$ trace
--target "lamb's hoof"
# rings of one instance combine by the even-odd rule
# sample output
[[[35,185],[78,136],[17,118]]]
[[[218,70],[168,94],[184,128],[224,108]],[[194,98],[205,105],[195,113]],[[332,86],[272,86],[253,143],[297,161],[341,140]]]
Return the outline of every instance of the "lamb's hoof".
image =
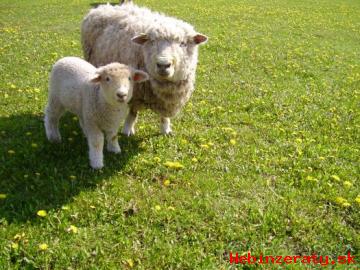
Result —
[[[119,146],[115,147],[116,146],[109,146],[108,144],[107,149],[107,151],[112,153],[119,154],[121,153],[121,148]]]
[[[122,131],[123,134],[128,137],[135,135],[135,130],[134,128],[130,128],[124,127],[124,129]]]
[[[102,162],[91,162],[90,165],[94,170],[99,170],[103,168],[104,166]]]
[[[54,143],[61,143],[62,139],[61,141],[61,137],[57,136],[49,136],[47,137],[49,142]]]
[[[162,129],[161,132],[162,135],[169,136],[173,136],[174,134],[172,130],[170,129]]]

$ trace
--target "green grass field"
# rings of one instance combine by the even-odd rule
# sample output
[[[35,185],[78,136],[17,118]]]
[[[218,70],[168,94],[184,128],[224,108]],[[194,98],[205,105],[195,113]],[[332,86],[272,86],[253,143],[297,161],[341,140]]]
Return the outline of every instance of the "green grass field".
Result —
[[[149,111],[143,112],[138,123],[136,136],[130,138],[120,137],[121,155],[105,154],[105,169],[96,173],[88,167],[87,144],[76,119],[68,113],[61,121],[62,144],[53,145],[46,140],[43,125],[43,109],[46,103],[48,75],[52,65],[59,58],[70,55],[81,56],[80,35],[81,20],[96,1],[0,0],[0,269],[289,269],[305,269],[305,265],[229,265],[229,252],[275,255],[329,255],[334,259],[349,252],[356,256],[360,267],[360,54],[360,2],[347,0],[280,0],[274,1],[226,0],[136,0],[137,3],[190,22],[201,32],[209,36],[209,42],[200,48],[196,90],[181,114],[173,120],[174,137],[159,136],[158,116]],[[179,162],[184,166],[181,170],[165,166],[166,161]],[[333,265],[334,269],[355,269],[356,266]],[[39,210],[46,210],[44,217],[37,215]],[[316,269],[312,264],[306,269]]]

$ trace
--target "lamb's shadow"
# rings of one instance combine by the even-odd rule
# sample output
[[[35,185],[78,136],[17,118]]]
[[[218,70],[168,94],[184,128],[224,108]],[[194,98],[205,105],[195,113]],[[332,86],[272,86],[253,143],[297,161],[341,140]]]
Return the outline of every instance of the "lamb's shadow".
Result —
[[[103,5],[108,4],[115,6],[115,5],[119,5],[120,3],[120,1],[116,1],[118,2],[98,2],[90,3],[90,7],[91,6],[95,8],[99,6],[99,5]]]
[[[4,222],[25,222],[36,217],[36,212],[40,209],[56,209],[69,202],[81,191],[95,188],[100,183],[123,169],[132,157],[139,152],[139,138],[120,138],[122,153],[118,155],[105,152],[105,168],[100,171],[93,171],[88,164],[88,149],[86,140],[83,136],[78,124],[69,113],[61,120],[61,132],[63,139],[62,144],[51,144],[46,139],[43,124],[42,115],[22,114],[9,117],[0,117],[0,194],[7,194],[0,197],[0,224]]]

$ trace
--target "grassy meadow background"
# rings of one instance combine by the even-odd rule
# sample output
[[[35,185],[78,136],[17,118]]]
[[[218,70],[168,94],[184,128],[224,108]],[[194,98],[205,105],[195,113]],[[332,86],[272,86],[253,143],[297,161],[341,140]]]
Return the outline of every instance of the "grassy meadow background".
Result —
[[[278,269],[274,266],[230,266],[228,252],[274,255],[328,255],[334,257],[350,252],[360,260],[360,167],[359,163],[360,125],[360,1],[326,0],[259,1],[247,0],[136,0],[137,3],[190,22],[201,32],[209,36],[209,42],[200,48],[196,90],[181,114],[173,120],[174,137],[159,136],[158,117],[149,111],[143,112],[138,123],[136,136],[130,138],[120,137],[121,155],[105,154],[105,168],[97,173],[89,168],[86,141],[74,116],[67,114],[61,121],[62,144],[56,145],[47,142],[43,126],[43,109],[46,103],[48,75],[52,65],[59,58],[71,55],[82,56],[80,41],[80,24],[83,17],[98,2],[92,1],[0,0],[0,269]],[[168,167],[166,161],[179,162],[184,168]],[[288,265],[286,269],[306,269],[300,265]],[[351,269],[337,265],[334,269]]]

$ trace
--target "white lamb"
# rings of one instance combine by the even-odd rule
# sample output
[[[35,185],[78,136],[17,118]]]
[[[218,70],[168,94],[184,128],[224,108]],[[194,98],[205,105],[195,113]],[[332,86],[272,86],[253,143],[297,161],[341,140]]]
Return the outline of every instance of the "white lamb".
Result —
[[[118,63],[113,63],[97,68],[82,59],[75,57],[65,57],[56,62],[52,69],[50,77],[48,103],[45,110],[45,127],[48,140],[54,142],[61,142],[61,137],[59,131],[59,120],[63,113],[67,110],[77,115],[84,133],[88,140],[90,164],[92,168],[99,169],[103,167],[103,159],[104,131],[107,142],[107,150],[116,153],[120,153],[121,149],[118,143],[117,134],[121,120],[125,118],[128,108],[127,102],[131,99],[133,90],[134,83],[140,82],[148,80],[148,74],[139,70],[135,70],[125,65]]]
[[[133,134],[138,111],[144,108],[149,108],[161,115],[161,133],[166,134],[171,133],[170,118],[176,115],[189,99],[194,89],[195,78],[198,56],[198,45],[207,42],[207,37],[195,31],[191,25],[183,21],[154,12],[146,8],[141,8],[129,2],[119,6],[103,5],[91,10],[83,20],[81,32],[83,50],[85,59],[96,66],[100,66],[115,61],[136,67],[149,73],[150,81],[135,87],[133,97],[130,103],[130,110],[126,120],[123,132],[128,136]]]

